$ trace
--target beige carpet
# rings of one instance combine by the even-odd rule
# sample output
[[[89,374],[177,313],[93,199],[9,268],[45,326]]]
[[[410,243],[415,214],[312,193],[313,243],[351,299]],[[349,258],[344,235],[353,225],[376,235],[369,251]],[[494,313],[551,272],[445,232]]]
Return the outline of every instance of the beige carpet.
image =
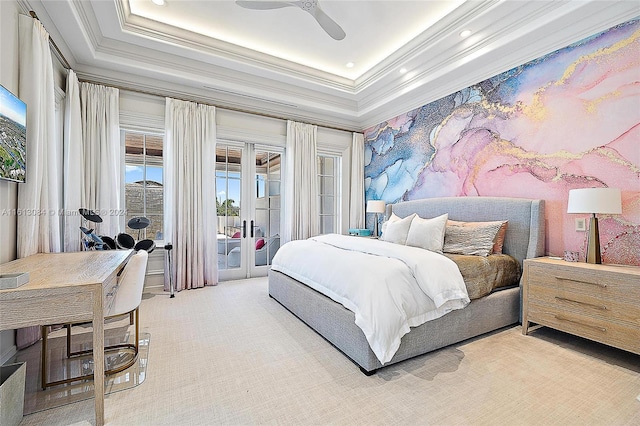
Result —
[[[640,357],[543,328],[525,337],[516,326],[389,367],[370,377],[365,377],[352,362],[268,296],[266,278],[221,283],[215,287],[180,292],[171,300],[167,293],[146,294],[141,307],[141,331],[152,335],[146,381],[135,388],[107,395],[105,401],[106,425],[241,425],[264,424],[297,425],[370,425],[374,424],[429,425],[640,425]],[[93,423],[93,401],[89,400],[26,416],[21,425],[61,425]]]

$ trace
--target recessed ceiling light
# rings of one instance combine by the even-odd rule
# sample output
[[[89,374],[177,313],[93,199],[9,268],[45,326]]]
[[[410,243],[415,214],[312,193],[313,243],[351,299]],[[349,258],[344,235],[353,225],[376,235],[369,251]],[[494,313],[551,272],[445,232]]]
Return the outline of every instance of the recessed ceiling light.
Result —
[[[349,62],[344,65],[348,68],[352,68],[356,65],[352,62]]]
[[[404,74],[408,71],[407,70],[406,68],[402,68],[398,71],[402,74]]]
[[[471,30],[466,30],[462,31],[459,35],[460,35],[460,37],[464,38],[468,37],[471,33]]]
[[[164,6],[166,2],[164,1],[166,0],[151,0],[153,3],[159,6]]]

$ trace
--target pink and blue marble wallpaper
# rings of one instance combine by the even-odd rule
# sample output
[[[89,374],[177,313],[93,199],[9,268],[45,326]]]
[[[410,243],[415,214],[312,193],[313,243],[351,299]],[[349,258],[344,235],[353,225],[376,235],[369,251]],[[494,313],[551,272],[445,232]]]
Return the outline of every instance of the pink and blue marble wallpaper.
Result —
[[[587,233],[575,231],[575,219],[586,215],[566,214],[568,191],[575,188],[596,187],[614,187],[622,190],[623,211],[621,215],[599,215],[603,262],[640,265],[640,20],[636,19],[617,26],[382,123],[365,131],[365,186],[367,199],[382,199],[389,203],[439,196],[503,196],[546,199],[547,233],[547,254],[561,256],[564,250],[581,251],[584,258]]]

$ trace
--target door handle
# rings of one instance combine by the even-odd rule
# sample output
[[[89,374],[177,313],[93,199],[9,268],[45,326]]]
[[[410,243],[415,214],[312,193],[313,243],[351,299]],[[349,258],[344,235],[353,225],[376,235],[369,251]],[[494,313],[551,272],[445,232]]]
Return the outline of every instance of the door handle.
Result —
[[[251,228],[250,233],[250,237],[253,238],[254,236],[254,222],[252,219],[250,223]]]
[[[246,226],[247,224],[245,219],[243,222],[242,238],[246,238]]]

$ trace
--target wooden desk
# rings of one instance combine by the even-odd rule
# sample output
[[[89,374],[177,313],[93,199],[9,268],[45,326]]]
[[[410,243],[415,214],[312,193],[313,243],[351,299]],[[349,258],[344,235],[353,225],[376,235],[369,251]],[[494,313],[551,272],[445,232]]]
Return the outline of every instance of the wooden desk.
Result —
[[[103,289],[113,282],[131,254],[132,250],[107,250],[64,253],[37,254],[0,265],[0,274],[23,272],[30,272],[29,282],[15,289],[0,290],[0,330],[87,320],[93,320],[93,337],[95,412],[96,425],[104,425],[104,369],[98,366],[104,366],[104,336]]]

